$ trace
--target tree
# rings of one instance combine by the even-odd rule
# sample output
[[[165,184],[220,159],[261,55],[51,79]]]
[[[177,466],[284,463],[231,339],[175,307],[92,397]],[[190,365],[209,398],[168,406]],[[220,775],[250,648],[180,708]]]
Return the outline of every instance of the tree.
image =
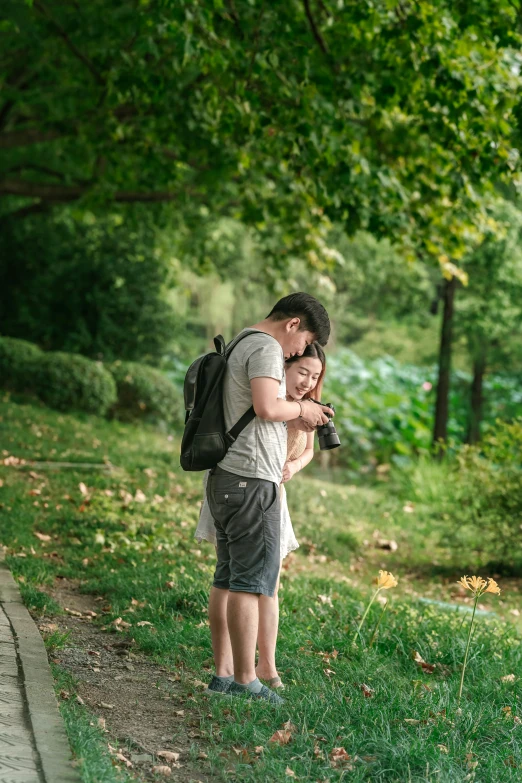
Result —
[[[214,215],[231,215],[270,237],[277,226],[277,252],[271,256],[282,266],[298,244],[317,254],[326,220],[341,221],[349,233],[360,227],[399,241],[411,252],[459,259],[480,221],[481,200],[494,170],[496,179],[509,176],[518,159],[512,148],[518,88],[516,10],[508,0],[402,2],[335,0],[227,0],[217,3],[193,0],[127,2],[66,4],[51,0],[6,0],[1,42],[0,70],[5,96],[0,109],[0,146],[5,154],[1,165],[0,188],[8,210],[22,216],[63,203],[86,202],[100,210],[109,202],[170,202],[172,210],[197,219],[203,207]]]
[[[456,306],[456,325],[457,333],[465,336],[473,369],[473,378],[470,393],[470,416],[466,442],[475,443],[480,440],[480,427],[483,414],[484,394],[484,380],[489,368],[495,365],[505,371],[511,364],[506,342],[522,335],[522,213],[515,204],[500,199],[490,208],[492,230],[481,246],[466,259],[465,267],[469,274],[469,286],[461,291]]]

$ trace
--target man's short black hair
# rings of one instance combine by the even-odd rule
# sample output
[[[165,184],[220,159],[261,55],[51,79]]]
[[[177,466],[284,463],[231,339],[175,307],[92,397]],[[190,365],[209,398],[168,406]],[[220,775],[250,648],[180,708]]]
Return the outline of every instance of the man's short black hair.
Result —
[[[279,300],[273,308],[267,317],[275,321],[279,321],[297,317],[301,319],[300,331],[309,331],[313,333],[317,342],[323,346],[327,344],[330,333],[330,322],[329,317],[325,308],[315,297],[303,292],[297,292],[289,295]]]

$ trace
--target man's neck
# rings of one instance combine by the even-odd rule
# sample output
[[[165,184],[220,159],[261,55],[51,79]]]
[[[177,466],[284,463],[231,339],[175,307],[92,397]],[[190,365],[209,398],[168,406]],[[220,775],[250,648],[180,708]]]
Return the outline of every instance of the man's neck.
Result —
[[[276,339],[281,344],[282,333],[281,326],[281,322],[273,321],[269,319],[264,319],[264,320],[247,328],[256,329],[262,331],[268,334]]]

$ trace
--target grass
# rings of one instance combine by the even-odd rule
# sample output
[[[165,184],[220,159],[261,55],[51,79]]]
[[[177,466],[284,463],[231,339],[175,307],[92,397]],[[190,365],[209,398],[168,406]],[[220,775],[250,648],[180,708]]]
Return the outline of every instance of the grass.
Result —
[[[480,616],[474,633],[460,713],[456,701],[469,617],[456,608],[445,610],[421,603],[423,595],[466,607],[451,585],[471,563],[469,554],[449,552],[444,545],[444,518],[438,531],[425,498],[412,512],[406,511],[420,476],[403,485],[393,481],[374,486],[351,486],[320,473],[293,481],[289,488],[291,511],[301,550],[284,565],[281,595],[281,631],[278,652],[279,667],[287,686],[285,706],[275,710],[263,704],[207,701],[196,681],[207,680],[213,664],[205,608],[215,558],[211,547],[198,546],[193,539],[201,493],[201,475],[185,474],[179,469],[177,439],[144,426],[138,428],[85,416],[62,416],[42,407],[14,404],[7,399],[0,403],[0,430],[5,457],[92,463],[110,459],[114,471],[50,470],[29,467],[0,467],[0,542],[8,547],[8,561],[23,590],[25,602],[38,613],[58,611],[45,592],[57,576],[81,579],[81,590],[106,596],[108,605],[98,621],[110,631],[115,618],[125,618],[140,649],[180,674],[191,725],[198,724],[208,757],[201,768],[237,780],[369,781],[455,783],[459,781],[519,781],[522,768],[519,677],[522,673],[522,651],[518,629],[508,618],[518,602],[518,580],[510,580],[506,593],[482,606],[499,612],[499,618]],[[86,712],[68,701],[61,705],[84,781],[118,780],[99,770],[111,761]],[[371,580],[380,566],[393,571],[400,580],[371,651],[366,648],[381,608],[376,601],[362,629],[362,644],[354,650],[350,643],[371,591]],[[269,741],[288,719],[293,724],[288,745]],[[381,536],[399,543],[395,552],[376,548],[375,543]],[[431,675],[412,659],[413,650],[435,668]],[[431,475],[434,494],[440,476]],[[514,683],[500,679],[515,673]],[[153,626],[136,626],[143,619]]]

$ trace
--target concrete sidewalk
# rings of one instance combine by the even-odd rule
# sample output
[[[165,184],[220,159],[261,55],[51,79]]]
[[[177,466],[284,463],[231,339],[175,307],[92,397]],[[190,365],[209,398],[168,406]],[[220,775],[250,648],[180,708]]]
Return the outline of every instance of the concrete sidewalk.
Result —
[[[54,693],[53,680],[42,639],[31,617],[22,602],[18,588],[4,562],[0,551],[0,783],[81,783],[77,771],[72,767],[70,749]]]

